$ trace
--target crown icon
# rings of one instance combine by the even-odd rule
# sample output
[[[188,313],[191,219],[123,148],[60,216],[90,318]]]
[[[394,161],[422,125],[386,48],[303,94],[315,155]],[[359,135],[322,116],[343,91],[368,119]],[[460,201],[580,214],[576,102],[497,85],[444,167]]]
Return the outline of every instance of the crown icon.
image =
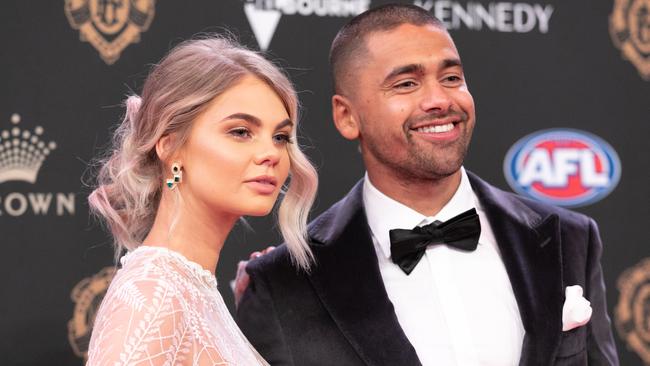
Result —
[[[53,140],[46,144],[41,138],[44,131],[43,127],[38,126],[32,131],[26,130],[22,130],[17,126],[21,121],[20,114],[14,113],[10,119],[14,127],[9,130],[4,130],[0,132],[0,183],[8,181],[24,181],[34,184],[43,162],[52,150],[56,149],[56,144]]]

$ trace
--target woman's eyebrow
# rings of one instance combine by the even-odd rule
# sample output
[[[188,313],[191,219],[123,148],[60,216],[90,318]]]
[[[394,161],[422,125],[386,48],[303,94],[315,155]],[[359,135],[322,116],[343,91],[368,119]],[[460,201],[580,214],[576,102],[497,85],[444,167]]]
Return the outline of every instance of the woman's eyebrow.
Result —
[[[257,126],[261,126],[262,123],[260,119],[255,116],[251,115],[247,113],[235,113],[228,116],[221,120],[224,121],[234,119],[239,119],[244,120],[248,122]]]
[[[289,119],[287,118],[278,124],[275,128],[276,131],[286,126],[294,127],[292,126],[294,125],[293,122]]]
[[[252,124],[259,128],[262,124],[262,121],[257,117],[247,113],[234,113],[221,120],[223,121],[235,119],[243,120]],[[293,122],[287,118],[279,123],[275,128],[276,131],[286,126],[290,126],[293,127]]]

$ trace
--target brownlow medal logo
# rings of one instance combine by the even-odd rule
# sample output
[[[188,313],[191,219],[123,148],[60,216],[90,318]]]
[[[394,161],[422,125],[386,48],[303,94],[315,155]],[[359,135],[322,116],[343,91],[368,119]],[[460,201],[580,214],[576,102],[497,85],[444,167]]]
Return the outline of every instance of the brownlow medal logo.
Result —
[[[610,33],[614,43],[622,52],[624,58],[628,60],[635,66],[642,77],[646,80],[650,80],[650,0],[615,0],[614,8],[610,18]]]
[[[146,31],[152,22],[155,11],[154,0],[65,0],[65,13],[71,26],[80,31],[80,40],[89,42],[95,47],[104,61],[110,65],[118,60],[122,51],[131,43],[137,43],[140,39],[140,33]]]
[[[628,269],[618,278],[618,286],[620,294],[619,302],[615,310],[615,320],[617,329],[620,336],[628,345],[629,347],[637,353],[646,365],[650,364],[650,258],[646,258],[634,267]]]
[[[86,359],[92,330],[95,318],[100,305],[116,272],[116,267],[105,267],[96,274],[91,277],[85,278],[76,285],[72,291],[71,298],[75,302],[75,306],[72,319],[68,323],[68,338],[74,353],[78,356]]]

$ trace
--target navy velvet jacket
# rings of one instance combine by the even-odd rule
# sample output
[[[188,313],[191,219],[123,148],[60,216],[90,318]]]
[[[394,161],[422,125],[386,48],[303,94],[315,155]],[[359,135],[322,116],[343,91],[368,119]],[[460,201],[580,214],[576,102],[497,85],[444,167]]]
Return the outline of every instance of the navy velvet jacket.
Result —
[[[283,245],[272,252],[249,263],[247,270],[251,277],[251,284],[244,294],[237,310],[237,322],[250,341],[271,365],[373,365],[408,366],[421,364],[414,349],[401,329],[382,281],[362,201],[361,181],[344,198],[314,220],[309,227],[310,244],[317,262],[309,274],[298,270],[292,265],[287,248]],[[602,246],[595,222],[584,215],[534,201],[496,189],[468,171],[472,187],[486,212],[497,241],[520,310],[525,332],[520,365],[619,365],[606,306],[605,289],[600,262]],[[594,310],[588,325],[566,332],[561,331],[565,287],[579,284]]]

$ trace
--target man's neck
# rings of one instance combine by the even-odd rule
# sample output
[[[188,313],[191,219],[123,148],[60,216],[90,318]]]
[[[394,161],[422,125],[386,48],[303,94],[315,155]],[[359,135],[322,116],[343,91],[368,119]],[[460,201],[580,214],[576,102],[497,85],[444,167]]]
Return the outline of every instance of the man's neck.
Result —
[[[426,216],[434,216],[451,200],[460,185],[462,174],[460,169],[449,176],[437,179],[420,179],[410,178],[406,179],[397,175],[393,172],[385,172],[378,170],[368,169],[368,176],[373,186],[387,196]]]

